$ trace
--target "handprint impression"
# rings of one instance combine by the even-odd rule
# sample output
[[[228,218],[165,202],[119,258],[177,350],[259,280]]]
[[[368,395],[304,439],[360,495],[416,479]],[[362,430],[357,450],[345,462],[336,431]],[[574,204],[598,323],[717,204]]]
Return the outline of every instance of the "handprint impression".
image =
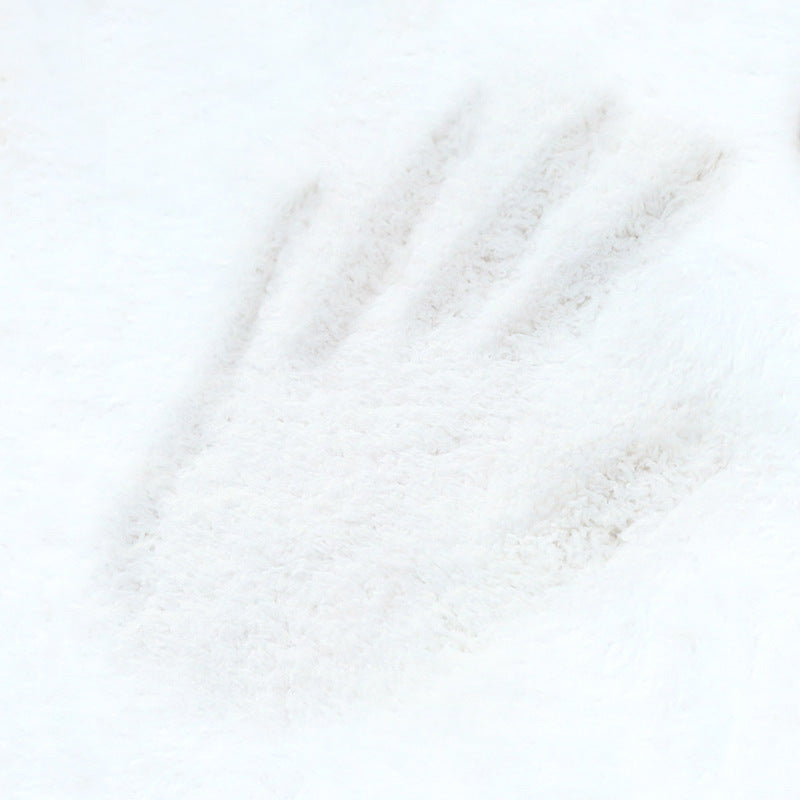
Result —
[[[615,284],[664,253],[664,245],[692,220],[687,211],[709,189],[721,155],[715,147],[682,145],[675,156],[660,157],[658,147],[620,137],[621,115],[603,104],[545,127],[538,146],[509,182],[497,175],[499,202],[489,201],[481,220],[465,223],[445,258],[421,264],[414,232],[446,210],[443,187],[482,147],[471,103],[439,124],[373,208],[348,254],[331,263],[302,244],[326,209],[325,190],[306,190],[281,216],[262,276],[240,320],[240,329],[200,402],[204,414],[176,439],[180,453],[154,467],[116,564],[133,604],[127,632],[164,662],[183,664],[207,683],[293,714],[385,686],[446,647],[469,648],[486,626],[531,604],[543,587],[614,551],[626,530],[661,517],[725,464],[725,447],[711,434],[712,405],[697,400],[695,388],[664,391],[644,401],[646,357],[622,374],[586,350]],[[646,169],[626,170],[627,153],[649,153]],[[416,283],[403,279],[408,268],[425,277]],[[313,264],[321,264],[322,278],[309,277]]]

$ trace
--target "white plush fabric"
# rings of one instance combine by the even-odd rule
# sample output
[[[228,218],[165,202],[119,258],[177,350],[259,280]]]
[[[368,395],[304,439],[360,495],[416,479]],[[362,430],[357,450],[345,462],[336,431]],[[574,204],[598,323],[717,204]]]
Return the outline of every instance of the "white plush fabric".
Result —
[[[318,710],[377,683],[389,685],[445,647],[467,648],[494,623],[530,608],[544,585],[569,578],[570,571],[609,556],[632,530],[647,530],[725,466],[731,454],[728,429],[718,407],[721,368],[699,362],[682,333],[678,310],[663,308],[643,324],[643,310],[658,297],[673,252],[718,201],[730,169],[720,144],[663,125],[657,134],[609,99],[590,107],[549,106],[523,146],[516,131],[507,134],[520,162],[510,176],[495,167],[479,121],[483,102],[472,96],[428,131],[371,192],[375,199],[337,231],[337,194],[321,184],[302,189],[277,218],[263,262],[231,325],[231,341],[195,393],[170,450],[154,462],[116,564],[132,596],[131,633],[163,661],[182,660],[198,678],[286,712]],[[434,242],[442,214],[459,213],[461,189],[477,163],[488,180],[484,200],[470,203],[442,242]]]
[[[404,2],[73,0],[46,4],[9,0],[0,13],[0,254],[3,267],[0,591],[0,797],[378,798],[794,798],[800,784],[800,610],[798,545],[800,154],[796,3],[704,0],[639,3],[408,0]]]

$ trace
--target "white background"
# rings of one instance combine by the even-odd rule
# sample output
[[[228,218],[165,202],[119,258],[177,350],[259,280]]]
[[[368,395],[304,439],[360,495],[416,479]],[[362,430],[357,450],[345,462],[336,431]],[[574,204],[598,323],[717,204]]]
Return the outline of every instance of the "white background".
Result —
[[[800,783],[800,550],[798,546],[800,147],[800,13],[791,2],[536,3],[114,2],[8,2],[0,15],[0,224],[2,378],[0,592],[0,792],[5,797],[665,797],[796,797]]]

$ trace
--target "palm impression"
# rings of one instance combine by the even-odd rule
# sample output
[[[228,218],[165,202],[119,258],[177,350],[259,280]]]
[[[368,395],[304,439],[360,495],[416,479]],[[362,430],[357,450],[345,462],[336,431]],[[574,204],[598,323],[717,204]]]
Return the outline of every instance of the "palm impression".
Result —
[[[637,276],[655,275],[676,240],[691,228],[718,181],[721,150],[705,141],[631,128],[629,115],[609,103],[549,110],[523,148],[510,146],[503,171],[497,143],[481,133],[486,116],[472,99],[439,122],[384,186],[369,190],[375,199],[356,224],[341,225],[344,212],[322,183],[303,189],[276,219],[271,241],[228,343],[166,455],[152,464],[116,563],[130,606],[127,634],[168,663],[184,664],[202,678],[291,713],[387,685],[445,648],[469,648],[489,626],[532,605],[543,588],[612,553],[629,532],[654,524],[725,464],[725,448],[714,423],[713,391],[674,375],[667,381],[648,361],[648,343],[632,340],[626,353],[615,350],[629,323]],[[465,192],[477,175],[485,193]]]

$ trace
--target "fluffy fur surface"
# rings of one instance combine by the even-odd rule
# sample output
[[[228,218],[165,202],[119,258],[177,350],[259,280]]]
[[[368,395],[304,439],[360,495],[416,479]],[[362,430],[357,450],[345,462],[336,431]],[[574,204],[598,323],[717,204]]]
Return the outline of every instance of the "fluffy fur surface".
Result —
[[[466,648],[486,627],[531,605],[541,588],[614,551],[631,527],[651,526],[727,463],[725,432],[716,417],[712,382],[692,374],[690,354],[665,362],[658,352],[630,350],[623,368],[605,338],[603,311],[617,287],[636,274],[656,283],[663,256],[718,190],[722,150],[689,138],[647,137],[631,116],[605,102],[589,108],[548,108],[550,120],[532,132],[526,166],[510,182],[499,172],[486,200],[459,221],[455,241],[433,260],[418,243],[418,227],[435,230],[442,202],[458,205],[458,196],[445,199],[449,181],[482,159],[477,99],[472,99],[423,136],[419,147],[353,228],[354,248],[333,230],[336,196],[319,187],[306,190],[279,217],[264,273],[273,282],[250,290],[233,331],[234,345],[195,396],[202,415],[192,421],[173,458],[158,462],[115,566],[129,582],[132,617],[127,632],[164,662],[177,662],[207,685],[232,686],[264,707],[292,714],[321,708],[395,683],[443,648]],[[659,318],[667,336],[672,320]]]
[[[799,4],[788,0],[690,0],[545,2],[198,0],[7,0],[0,15],[0,210],[3,535],[0,539],[0,796],[11,798],[532,798],[797,798],[800,785],[800,546],[800,413],[798,63]]]

